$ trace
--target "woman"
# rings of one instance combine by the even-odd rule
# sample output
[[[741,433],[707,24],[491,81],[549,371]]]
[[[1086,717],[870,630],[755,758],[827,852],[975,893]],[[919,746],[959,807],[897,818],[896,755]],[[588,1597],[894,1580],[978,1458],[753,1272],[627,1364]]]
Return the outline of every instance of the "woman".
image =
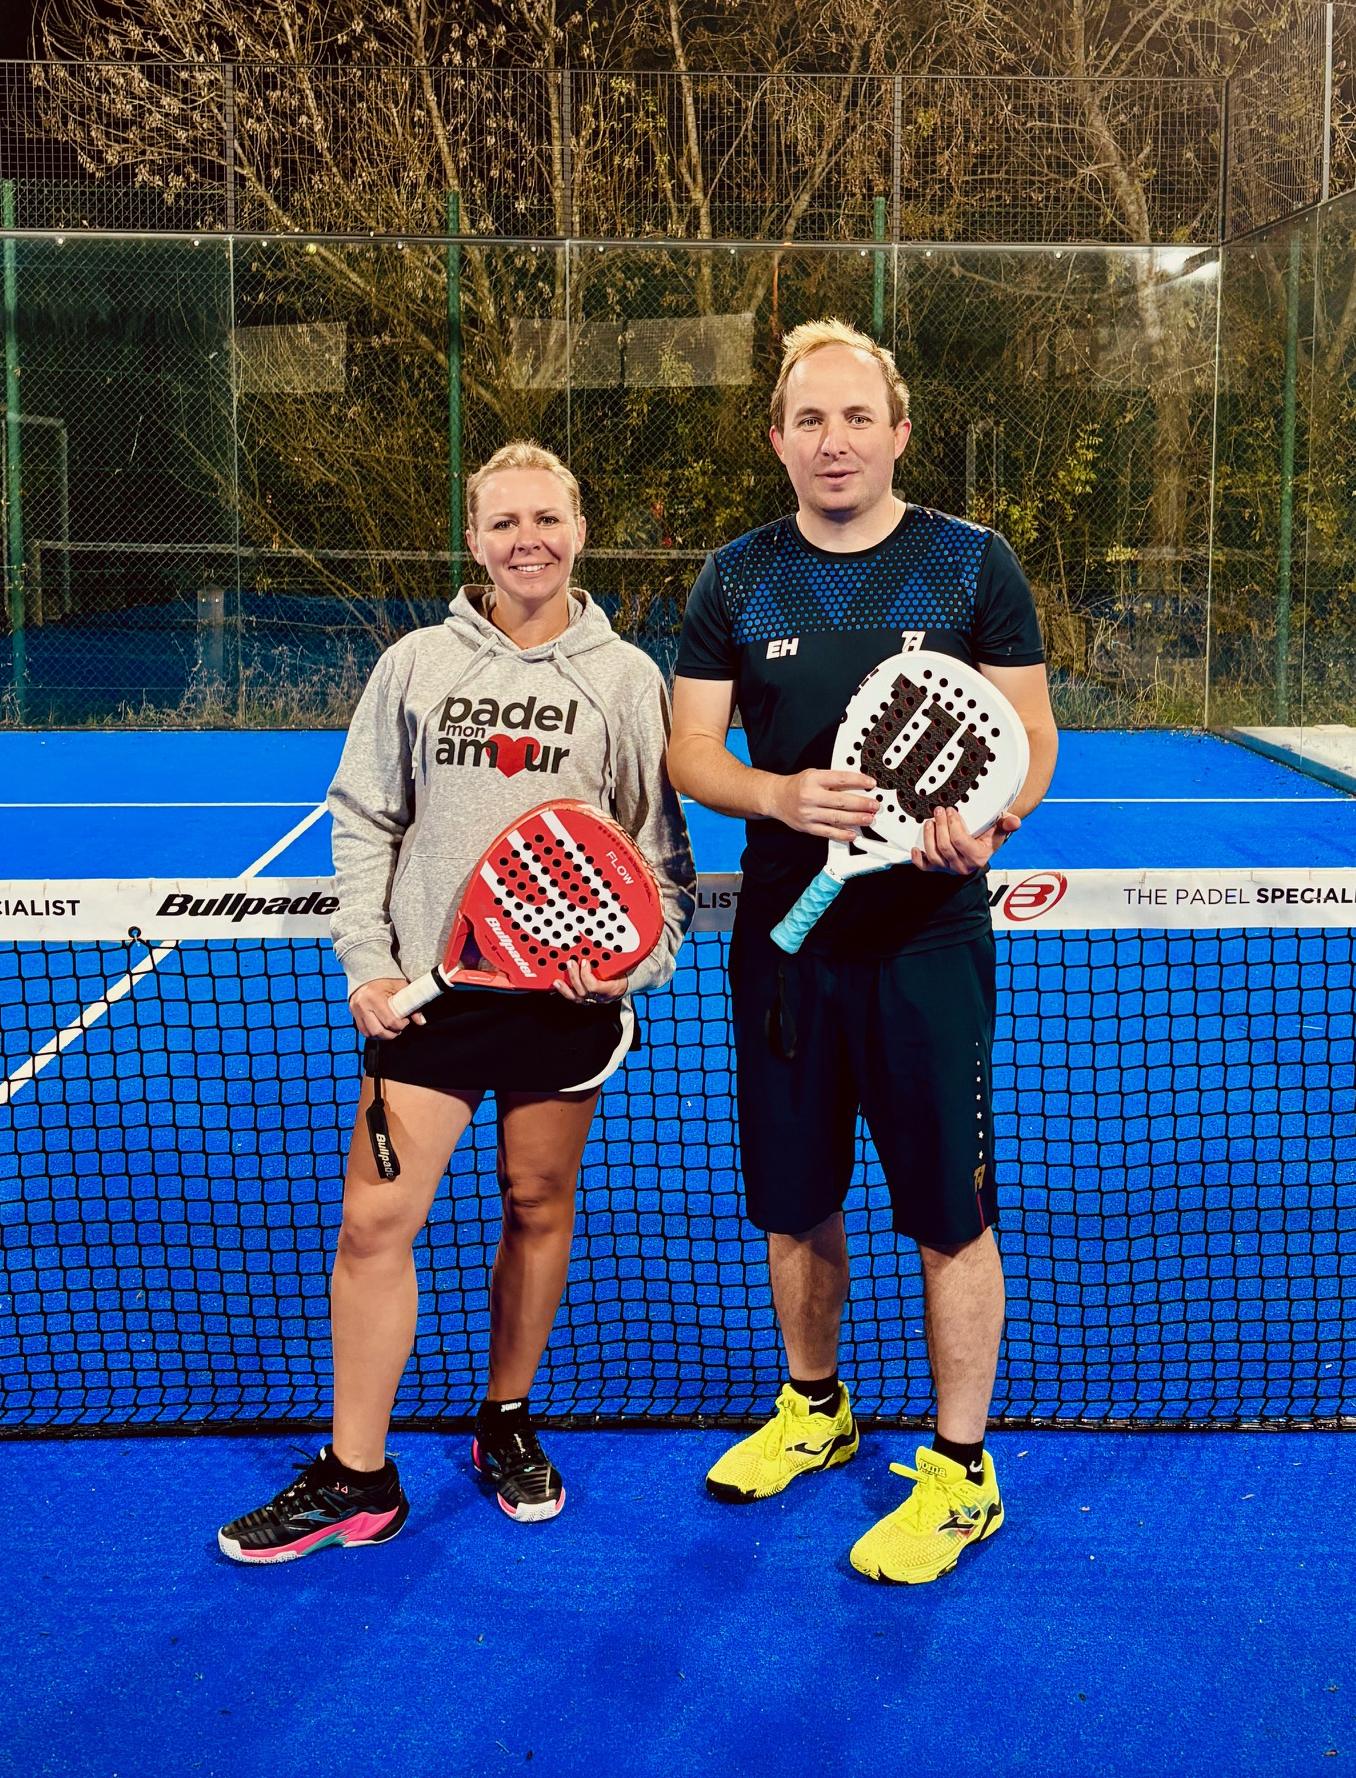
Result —
[[[577,1173],[600,1087],[628,1050],[634,1025],[627,994],[666,982],[694,908],[695,875],[680,806],[662,766],[669,716],[662,677],[647,656],[614,635],[598,605],[569,582],[585,533],[577,481],[554,454],[522,440],[501,448],[467,484],[467,544],[491,584],[461,589],[442,625],[408,634],[380,659],[354,716],[330,798],[339,904],[332,935],[351,988],[349,1007],[365,1040],[365,1078],[350,1153],[330,1304],[335,1373],[333,1439],[274,1500],[224,1527],[218,1541],[226,1555],[248,1563],[291,1560],[325,1546],[383,1542],[398,1533],[410,1510],[384,1443],[396,1390],[414,1340],[418,1297],[412,1249],[454,1150],[486,1092],[496,1093],[503,1230],[491,1278],[489,1374],[471,1451],[476,1470],[515,1521],[553,1518],[564,1504],[565,1486],[534,1431],[527,1397],[567,1280]],[[666,923],[658,949],[626,980],[599,982],[588,965],[573,964],[551,994],[454,989],[408,1022],[391,1011],[391,995],[440,959],[459,896],[484,849],[514,816],[557,796],[581,799],[616,815],[650,862],[660,886]],[[374,1098],[382,1099],[401,1171],[395,1181],[380,1177],[366,1123]]]

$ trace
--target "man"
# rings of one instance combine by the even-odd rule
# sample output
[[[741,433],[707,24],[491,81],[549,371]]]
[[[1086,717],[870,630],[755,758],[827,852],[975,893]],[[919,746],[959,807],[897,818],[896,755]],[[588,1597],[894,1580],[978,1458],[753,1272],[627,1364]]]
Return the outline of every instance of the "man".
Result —
[[[771,1421],[716,1462],[706,1485],[723,1502],[767,1498],[801,1475],[848,1462],[858,1447],[850,1400],[836,1373],[839,1325],[850,1277],[841,1208],[851,1175],[856,1117],[863,1112],[886,1174],[895,1231],[918,1242],[923,1272],[927,1338],[939,1409],[933,1449],[919,1448],[911,1495],[853,1546],[852,1564],[874,1579],[921,1583],[951,1570],[962,1550],[1000,1528],[1004,1509],[984,1437],[1003,1320],[990,1095],[995,950],[982,875],[996,851],[1046,793],[1057,745],[1032,594],[1005,540],[988,530],[896,499],[892,470],[909,437],[908,393],[888,351],[839,321],[821,320],[790,332],[772,404],[771,441],[797,495],[796,513],[738,539],[709,557],[690,595],[677,664],[669,771],[679,792],[748,823],[743,888],[730,961],[742,1153],[749,1218],[767,1234],[772,1289],[790,1372]],[[848,882],[795,958],[783,958],[768,935],[825,861],[824,843],[871,824],[873,779],[828,768],[839,717],[862,677],[921,631],[924,646],[970,661],[1010,699],[1029,737],[1031,770],[1014,810],[985,835],[971,838],[955,811],[938,810],[909,863]],[[745,766],[725,746],[736,703],[741,710],[753,765]]]

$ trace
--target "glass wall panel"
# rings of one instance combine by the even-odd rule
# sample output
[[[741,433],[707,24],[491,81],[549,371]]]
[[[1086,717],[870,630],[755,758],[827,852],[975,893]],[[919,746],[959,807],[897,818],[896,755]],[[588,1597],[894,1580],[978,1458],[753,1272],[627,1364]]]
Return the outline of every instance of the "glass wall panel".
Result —
[[[1209,723],[1213,727],[1284,726],[1302,721],[1309,471],[1311,449],[1315,222],[1312,216],[1261,233],[1224,249],[1220,315],[1219,386],[1211,621]]]
[[[913,393],[914,433],[896,476],[900,495],[992,525],[1009,536],[1037,591],[1061,721],[1098,726],[1203,721],[1216,259],[1185,248],[603,246],[382,240],[100,237],[11,237],[6,315],[6,629],[0,640],[0,719],[10,723],[343,724],[378,652],[413,625],[434,622],[469,567],[460,526],[465,475],[503,441],[526,433],[561,451],[580,476],[591,532],[580,574],[625,632],[670,667],[687,590],[707,550],[787,509],[790,490],[767,440],[768,404],[786,331],[804,319],[835,313],[892,345]],[[1257,448],[1245,422],[1268,357],[1235,347],[1233,463]],[[1229,630],[1239,684],[1269,655],[1239,617]],[[1273,548],[1229,508],[1229,548]]]
[[[1328,759],[1356,775],[1356,752],[1349,737],[1356,726],[1356,194],[1349,194],[1323,209],[1319,216],[1312,388],[1311,471],[1306,520],[1302,626],[1299,633],[1300,719],[1308,728],[1336,724],[1347,731],[1346,752]]]
[[[1214,256],[1169,248],[1149,250],[937,250],[899,254],[894,345],[915,392],[916,430],[901,468],[900,485],[906,496],[993,525],[1009,538],[1035,589],[1050,663],[1055,711],[1064,726],[1113,727],[1200,723],[1203,715],[1210,449],[1217,269]]]
[[[39,726],[109,717],[125,703],[173,709],[198,667],[198,594],[234,577],[234,531],[230,506],[220,495],[232,476],[229,247],[222,240],[116,240],[82,237],[7,240],[4,244],[5,634],[0,637],[0,713],[5,721]]]

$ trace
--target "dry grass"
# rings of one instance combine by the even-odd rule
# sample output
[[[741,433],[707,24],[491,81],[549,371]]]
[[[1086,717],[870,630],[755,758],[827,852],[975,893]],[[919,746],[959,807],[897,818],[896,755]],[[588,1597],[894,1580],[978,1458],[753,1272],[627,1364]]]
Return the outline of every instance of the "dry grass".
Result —
[[[0,728],[34,727],[150,729],[245,729],[346,728],[371,669],[350,653],[332,667],[318,668],[301,660],[272,659],[267,667],[246,667],[237,686],[209,674],[197,674],[178,698],[162,701],[145,694],[139,702],[123,701],[112,712],[106,709],[83,716],[63,716],[58,722],[36,721],[31,710],[25,718],[14,691],[0,692]]]

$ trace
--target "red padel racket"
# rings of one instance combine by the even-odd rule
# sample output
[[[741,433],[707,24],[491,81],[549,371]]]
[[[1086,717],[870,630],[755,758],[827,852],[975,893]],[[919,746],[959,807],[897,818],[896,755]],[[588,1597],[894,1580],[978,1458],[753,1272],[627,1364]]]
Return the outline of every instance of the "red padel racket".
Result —
[[[1028,741],[1022,723],[1005,697],[979,671],[952,657],[932,651],[906,650],[878,664],[855,691],[837,729],[832,768],[874,777],[880,807],[870,826],[849,841],[829,841],[827,862],[771,936],[784,953],[794,954],[848,879],[911,861],[911,849],[921,844],[922,825],[940,806],[958,809],[971,835],[986,831],[1009,808],[1021,789],[1029,767]]]
[[[392,1010],[406,1017],[452,986],[534,991],[549,990],[565,976],[568,961],[590,964],[600,980],[613,980],[626,975],[655,948],[663,929],[662,905],[653,874],[632,840],[618,824],[583,802],[562,799],[527,811],[500,834],[476,865],[456,913],[442,964],[392,996]]]

